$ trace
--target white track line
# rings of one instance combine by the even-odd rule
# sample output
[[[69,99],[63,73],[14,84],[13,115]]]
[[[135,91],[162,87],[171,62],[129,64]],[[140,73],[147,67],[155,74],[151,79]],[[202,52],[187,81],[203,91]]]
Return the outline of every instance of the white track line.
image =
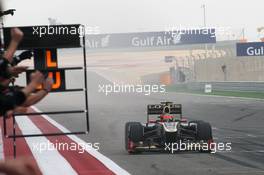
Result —
[[[47,143],[50,141],[45,137],[27,137],[25,139],[31,151],[39,166],[41,170],[44,175],[56,175],[60,174],[61,175],[77,175],[76,171],[74,170],[68,162],[58,151],[54,149],[50,150],[44,150],[41,152],[37,150],[35,146],[40,144],[41,143]],[[16,118],[17,123],[23,134],[43,134],[27,116],[20,116]]]
[[[102,163],[109,169],[114,173],[118,175],[131,175],[127,171],[123,169],[110,159],[89,146],[87,143],[76,136],[74,135],[69,135],[68,137],[77,143],[81,145],[87,145],[84,147],[86,151],[87,152],[98,160]],[[50,116],[44,115],[40,115],[52,124],[63,132],[70,132],[70,131],[49,117]],[[31,107],[37,112],[41,112],[40,110],[33,106]]]
[[[4,144],[2,136],[2,131],[0,127],[0,160],[4,160],[4,148],[3,150],[4,146],[3,144]]]

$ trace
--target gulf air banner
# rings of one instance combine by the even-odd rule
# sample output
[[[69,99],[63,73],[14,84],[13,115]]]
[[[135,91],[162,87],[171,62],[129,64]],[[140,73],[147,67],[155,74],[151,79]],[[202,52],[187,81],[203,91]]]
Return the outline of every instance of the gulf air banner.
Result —
[[[236,48],[237,52],[237,56],[264,56],[264,42],[250,42],[248,43],[237,43]]]
[[[130,48],[163,47],[174,46],[178,45],[191,44],[197,44],[216,43],[215,29],[198,29],[196,30],[175,31],[153,32],[129,33],[102,34],[96,35],[88,35],[86,39],[86,46],[91,49],[107,49]]]

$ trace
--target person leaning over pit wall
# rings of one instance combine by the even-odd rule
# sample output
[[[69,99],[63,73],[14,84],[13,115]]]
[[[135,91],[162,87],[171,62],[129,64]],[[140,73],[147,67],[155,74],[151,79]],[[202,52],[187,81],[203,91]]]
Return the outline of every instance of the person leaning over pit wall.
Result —
[[[12,58],[20,41],[23,37],[23,33],[17,29],[12,29],[12,40],[7,50],[3,56],[0,56],[0,74],[4,76],[1,76],[0,79],[1,84],[8,85],[11,81],[9,77],[3,78],[6,75],[16,76],[22,72],[26,70],[26,68],[20,67],[7,67],[8,63],[13,61]],[[30,159],[26,158],[20,158],[16,159],[12,159],[0,160],[0,174],[5,173],[3,174],[10,175],[42,175],[41,171],[36,163]],[[44,81],[44,76],[40,72],[36,72],[35,74],[31,76],[31,83],[26,87],[19,91],[12,98],[11,102],[11,107],[6,108],[6,110],[10,108],[12,110],[8,112],[13,112],[12,109],[18,110],[20,104],[23,104],[28,96],[33,92],[34,92],[37,86]],[[49,90],[51,80],[46,81],[47,91]],[[2,12],[2,1],[0,0],[0,12]],[[0,92],[1,99],[4,95]],[[18,101],[18,99],[22,100],[19,102]],[[4,102],[3,105],[7,105]],[[8,62],[5,61],[8,60]]]
[[[2,55],[0,55],[0,82],[1,86],[0,99],[0,116],[5,114],[10,115],[14,112],[24,112],[26,108],[24,107],[37,102],[41,97],[45,96],[50,89],[52,82],[51,80],[44,80],[43,74],[38,71],[31,75],[31,83],[21,90],[11,91],[8,85],[13,81],[12,77],[16,77],[27,69],[27,67],[14,67],[10,66],[10,62],[12,62],[12,59],[17,47],[23,36],[23,33],[19,29],[15,28],[16,29],[12,29],[12,40],[6,52]],[[19,158],[15,160],[11,159],[1,160],[0,163],[0,173],[4,173],[7,175],[40,175],[42,174],[40,170],[36,164],[34,164],[32,160],[27,158]],[[37,92],[35,98],[32,95],[33,91],[34,93],[36,89],[44,81],[45,92]],[[3,92],[8,91],[10,92]]]
[[[35,104],[41,100],[50,92],[52,84],[52,79],[48,78],[45,80],[43,74],[37,71],[31,75],[31,83],[24,88],[20,90],[15,88],[9,87],[9,85],[14,79],[16,77],[22,72],[26,71],[27,67],[19,66],[12,66],[11,63],[15,60],[13,60],[16,49],[23,37],[23,33],[17,28],[13,28],[15,29],[11,29],[11,41],[9,46],[5,53],[0,58],[0,71],[1,69],[0,78],[0,84],[1,88],[0,103],[1,108],[0,111],[0,115],[4,115],[11,116],[14,112],[16,113],[21,112],[25,112],[28,107]],[[36,92],[37,87],[42,83],[44,88]]]

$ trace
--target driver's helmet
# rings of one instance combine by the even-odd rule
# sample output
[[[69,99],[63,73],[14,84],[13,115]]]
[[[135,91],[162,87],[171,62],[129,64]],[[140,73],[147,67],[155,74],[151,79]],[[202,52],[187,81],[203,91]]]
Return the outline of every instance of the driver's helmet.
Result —
[[[168,115],[164,114],[166,115],[160,115],[161,122],[162,121],[173,121],[174,117],[171,115],[170,114]]]
[[[161,122],[162,121],[173,121],[174,117],[174,116],[170,114],[170,108],[167,106],[165,106],[163,110],[163,114],[160,115]]]

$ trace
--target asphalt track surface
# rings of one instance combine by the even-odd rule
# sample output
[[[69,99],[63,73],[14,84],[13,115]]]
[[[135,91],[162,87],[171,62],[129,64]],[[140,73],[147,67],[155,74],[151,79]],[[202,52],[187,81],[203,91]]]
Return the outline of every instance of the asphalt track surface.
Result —
[[[98,86],[111,83],[103,77],[93,72],[88,72],[89,101],[90,119],[90,133],[87,135],[80,135],[79,137],[90,143],[100,142],[100,152],[104,154],[130,173],[137,175],[151,175],[155,174],[160,175],[174,175],[179,174],[204,175],[208,174],[221,175],[227,175],[248,174],[255,175],[264,174],[264,131],[263,127],[264,121],[263,113],[264,109],[264,101],[253,100],[235,99],[223,97],[211,97],[171,93],[153,94],[147,96],[142,94],[128,93],[115,93],[106,96],[104,93],[98,92]],[[137,155],[129,155],[124,148],[124,127],[126,122],[131,121],[146,122],[146,105],[167,100],[182,104],[184,116],[190,120],[204,120],[210,122],[213,127],[213,135],[216,142],[232,142],[232,152],[218,152],[214,154],[191,152],[181,152],[173,154],[163,153],[145,153]],[[78,93],[57,94],[52,94],[45,100],[36,107],[43,111],[49,111],[77,109],[82,109],[84,97]],[[58,122],[70,130],[75,131],[85,129],[84,115],[72,115],[50,116]],[[71,80],[70,84],[75,85],[80,84],[82,78],[76,73],[70,75]]]

